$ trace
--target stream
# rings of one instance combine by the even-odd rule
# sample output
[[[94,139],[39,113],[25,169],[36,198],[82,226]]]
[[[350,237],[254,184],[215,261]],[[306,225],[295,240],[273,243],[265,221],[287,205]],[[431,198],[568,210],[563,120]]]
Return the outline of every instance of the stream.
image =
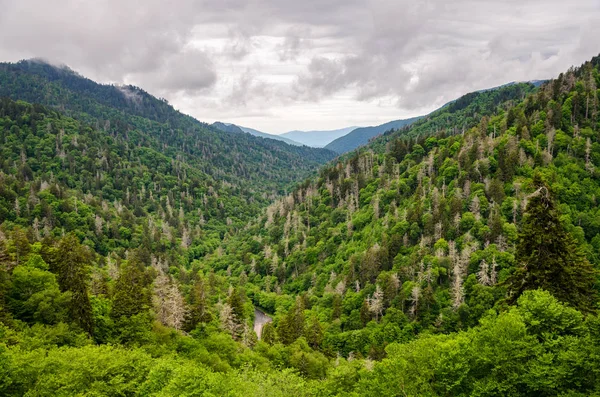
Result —
[[[263,327],[266,323],[272,322],[272,318],[259,309],[255,308],[254,330],[259,340],[261,339],[261,335]]]

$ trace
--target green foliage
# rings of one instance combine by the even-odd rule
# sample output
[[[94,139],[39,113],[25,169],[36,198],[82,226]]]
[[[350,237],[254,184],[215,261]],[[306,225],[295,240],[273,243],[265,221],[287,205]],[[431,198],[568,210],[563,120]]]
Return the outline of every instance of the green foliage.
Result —
[[[69,292],[71,296],[69,311],[70,316],[83,330],[92,335],[94,327],[93,321],[92,310],[88,294],[87,279],[87,267],[89,264],[91,256],[87,249],[81,245],[78,238],[75,235],[71,234],[62,238],[50,256],[50,261],[53,272],[57,274],[57,281],[62,292]]]
[[[594,311],[597,301],[597,293],[594,287],[596,280],[596,272],[583,253],[575,240],[564,228],[560,221],[555,204],[547,185],[538,177],[534,181],[536,192],[530,197],[521,229],[519,245],[517,249],[516,259],[520,265],[507,282],[510,301],[514,301],[526,290],[539,288],[549,291],[557,298],[563,302],[568,303],[584,312]]]
[[[522,83],[467,95],[402,130],[387,133],[362,150],[340,158],[278,200],[274,198],[332,154],[244,136],[216,132],[136,88],[101,86],[65,70],[34,62],[0,65],[0,92],[61,109],[64,113],[21,102],[0,99],[0,395],[299,395],[489,395],[574,396],[599,394],[600,322],[592,310],[597,307],[596,270],[600,264],[600,226],[597,199],[600,195],[600,139],[598,58],[537,88]],[[271,315],[258,341],[251,327],[255,305]],[[547,182],[541,190],[538,175]]]
[[[30,323],[55,324],[66,320],[67,314],[65,306],[71,301],[71,295],[67,293],[61,293],[55,275],[47,270],[48,265],[37,255],[33,260],[29,260],[26,264],[15,267],[11,275],[11,286],[8,298],[8,306],[14,318]]]
[[[111,315],[114,319],[118,319],[122,317],[131,317],[148,311],[151,305],[151,291],[150,287],[152,280],[151,274],[146,270],[143,258],[143,253],[139,251],[134,254],[128,262],[123,264],[118,277],[115,283]]]
[[[389,342],[410,340],[422,332],[433,334],[455,332],[475,327],[486,312],[504,302],[508,277],[523,278],[520,270],[527,262],[551,264],[531,246],[523,246],[523,232],[540,244],[562,254],[563,277],[546,277],[546,286],[534,281],[524,289],[545,288],[561,300],[587,313],[597,305],[594,270],[600,265],[600,258],[594,251],[599,235],[597,200],[600,195],[600,158],[594,159],[594,145],[600,142],[598,112],[579,110],[568,119],[552,119],[557,109],[574,108],[577,80],[585,80],[582,67],[559,77],[560,83],[550,82],[538,88],[523,83],[468,95],[404,129],[383,135],[363,150],[346,155],[267,209],[266,214],[222,244],[222,256],[203,259],[204,268],[248,275],[248,288],[266,291],[252,297],[254,302],[274,313],[279,338],[286,346],[308,331],[307,325],[289,328],[293,314],[289,303],[303,295],[305,319],[317,318],[326,324],[320,349],[330,355],[380,358]],[[556,213],[552,213],[554,230],[530,229],[531,221],[541,217],[527,215],[535,201],[531,196],[537,189],[533,176],[542,174],[556,194]],[[558,140],[563,133],[571,140],[565,146]],[[513,303],[520,296],[509,287]],[[303,328],[303,333],[290,331]]]
[[[546,291],[528,291],[519,300],[517,306],[499,315],[491,314],[482,320],[481,325],[466,332],[445,336],[427,336],[406,345],[389,345],[387,358],[376,364],[374,369],[360,380],[357,392],[362,395],[392,396],[398,393],[409,396],[426,395],[466,395],[549,396],[558,393],[565,395],[589,395],[599,392],[595,376],[599,363],[597,359],[597,346],[592,347],[593,328],[584,326],[580,313],[559,303]]]

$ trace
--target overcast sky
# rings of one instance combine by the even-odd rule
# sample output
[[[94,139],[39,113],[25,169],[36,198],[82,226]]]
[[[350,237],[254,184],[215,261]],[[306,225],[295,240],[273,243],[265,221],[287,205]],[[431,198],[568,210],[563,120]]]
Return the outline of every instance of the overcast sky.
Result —
[[[373,125],[392,120],[423,114],[465,93],[514,81],[549,78],[600,53],[600,0],[497,0],[493,1],[437,0],[200,0],[142,1],[120,0],[0,0],[0,60],[12,61],[39,56],[55,63],[63,63],[96,81],[135,84],[157,96],[166,98],[177,108],[203,121],[226,121],[272,133],[298,129],[332,129],[355,125]]]

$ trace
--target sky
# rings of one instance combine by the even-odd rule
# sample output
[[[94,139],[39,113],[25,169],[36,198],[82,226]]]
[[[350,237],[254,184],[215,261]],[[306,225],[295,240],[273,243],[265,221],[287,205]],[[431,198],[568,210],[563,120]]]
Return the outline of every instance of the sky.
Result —
[[[321,130],[372,125],[424,114],[466,93],[511,82],[550,78],[600,53],[600,0],[474,0],[411,0],[173,0],[169,1],[95,0],[0,0],[0,62],[42,57],[51,63],[67,65],[81,74],[99,82],[136,85],[157,96],[165,98],[176,108],[205,122],[225,121],[271,133],[280,133],[291,130]]]

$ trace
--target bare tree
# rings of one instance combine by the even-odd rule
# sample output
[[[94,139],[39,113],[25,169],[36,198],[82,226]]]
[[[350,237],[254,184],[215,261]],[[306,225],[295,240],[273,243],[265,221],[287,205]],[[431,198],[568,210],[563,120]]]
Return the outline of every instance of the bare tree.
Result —
[[[419,300],[421,292],[421,290],[420,286],[416,285],[412,288],[411,293],[411,302],[412,300],[411,306],[409,310],[410,313],[413,317],[417,315],[418,305]]]
[[[383,309],[383,301],[384,295],[382,290],[380,286],[376,284],[376,290],[370,299],[368,299],[368,303],[369,311],[373,313],[375,316],[376,321],[378,321],[379,317],[382,313]]]
[[[489,272],[489,266],[487,262],[483,259],[480,264],[478,273],[477,274],[477,278],[480,284],[484,285],[485,286],[489,286],[491,282]]]

